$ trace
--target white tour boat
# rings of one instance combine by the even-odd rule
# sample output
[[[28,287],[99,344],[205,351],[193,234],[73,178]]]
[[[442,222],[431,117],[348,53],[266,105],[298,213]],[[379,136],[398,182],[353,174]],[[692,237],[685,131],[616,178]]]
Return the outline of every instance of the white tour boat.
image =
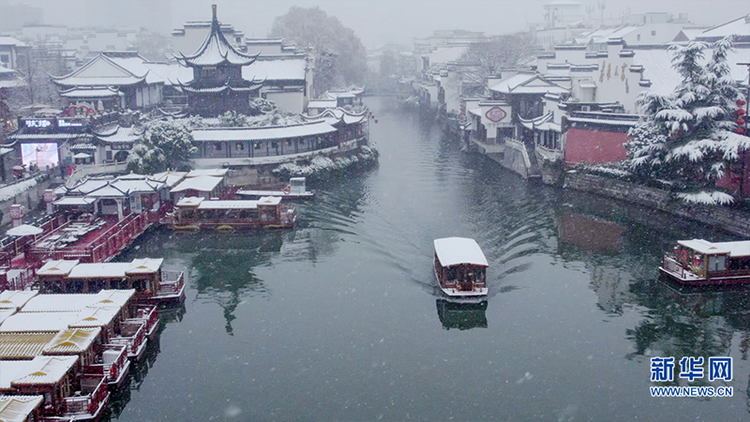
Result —
[[[442,292],[450,298],[464,301],[481,300],[488,294],[486,275],[488,263],[480,247],[473,239],[456,237],[434,239],[435,256],[434,261],[434,269],[439,286]]]

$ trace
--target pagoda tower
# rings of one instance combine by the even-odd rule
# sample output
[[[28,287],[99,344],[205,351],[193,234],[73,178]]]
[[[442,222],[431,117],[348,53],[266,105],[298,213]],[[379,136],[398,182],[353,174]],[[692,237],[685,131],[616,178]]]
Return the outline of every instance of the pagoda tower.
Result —
[[[211,6],[213,15],[209,35],[193,55],[186,56],[180,52],[180,56],[176,58],[180,65],[193,68],[193,80],[187,83],[178,82],[181,90],[188,96],[188,112],[206,117],[214,117],[231,110],[248,115],[250,98],[258,97],[262,83],[242,78],[242,68],[251,64],[256,60],[257,56],[244,54],[231,45],[222,33],[217,18],[217,8],[215,4]]]

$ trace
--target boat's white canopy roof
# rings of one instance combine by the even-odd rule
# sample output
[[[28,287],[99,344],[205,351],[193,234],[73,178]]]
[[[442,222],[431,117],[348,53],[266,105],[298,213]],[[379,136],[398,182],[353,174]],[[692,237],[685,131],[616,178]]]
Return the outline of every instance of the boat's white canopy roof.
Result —
[[[442,266],[446,267],[461,264],[469,264],[488,267],[488,263],[480,247],[473,239],[456,237],[434,239],[434,245],[436,254]]]
[[[33,410],[40,406],[44,398],[42,395],[16,395],[14,396],[0,396],[0,420],[8,422],[22,422],[27,421],[29,416]]]
[[[718,242],[711,242],[701,239],[695,239],[691,240],[684,240],[678,241],[678,244],[684,247],[694,250],[699,253],[713,255],[728,254],[732,257],[739,257],[750,256],[750,241]]]
[[[38,291],[21,291],[19,290],[15,291],[7,290],[0,293],[0,309],[9,308],[14,309],[18,309],[24,306],[28,301],[39,293]]]
[[[9,388],[13,385],[28,384],[57,384],[69,370],[77,363],[78,356],[37,356],[33,360],[27,361],[22,360],[14,361],[0,361],[0,388]]]
[[[22,312],[79,312],[85,309],[105,307],[121,308],[129,303],[136,291],[132,289],[124,290],[105,289],[95,294],[41,294],[28,301],[22,309]]]

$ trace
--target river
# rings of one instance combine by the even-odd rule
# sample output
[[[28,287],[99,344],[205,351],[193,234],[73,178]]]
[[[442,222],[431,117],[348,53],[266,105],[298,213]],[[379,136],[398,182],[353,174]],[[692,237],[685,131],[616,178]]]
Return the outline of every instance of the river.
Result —
[[[122,259],[165,257],[165,268],[186,270],[189,285],[184,310],[167,317],[157,346],[113,411],[112,417],[124,421],[298,421],[309,421],[652,420],[739,420],[748,418],[750,323],[747,290],[681,291],[657,279],[661,253],[679,239],[733,240],[731,235],[672,217],[601,198],[530,183],[485,158],[463,154],[455,141],[443,139],[435,122],[398,109],[394,99],[365,98],[379,122],[370,124],[371,141],[380,152],[379,167],[362,174],[345,176],[316,186],[318,197],[300,205],[300,222],[296,230],[235,233],[153,231],[138,242]],[[432,239],[449,236],[475,237],[488,258],[490,295],[484,304],[470,308],[455,306],[440,299],[432,270]],[[650,357],[732,356],[734,396],[726,399],[652,398],[648,387],[663,384],[650,382]]]

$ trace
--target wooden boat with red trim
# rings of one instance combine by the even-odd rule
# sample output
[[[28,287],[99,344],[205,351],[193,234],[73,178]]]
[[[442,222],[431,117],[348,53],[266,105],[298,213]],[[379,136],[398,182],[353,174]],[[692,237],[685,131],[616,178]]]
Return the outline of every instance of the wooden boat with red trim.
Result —
[[[476,302],[484,299],[488,293],[486,278],[486,271],[488,267],[488,263],[480,247],[473,239],[456,237],[434,239],[435,256],[434,261],[434,270],[441,291],[451,300]]]
[[[673,252],[665,253],[659,270],[662,275],[683,284],[696,286],[707,285],[739,284],[750,283],[750,241],[718,242],[712,242],[701,239],[679,240]]]
[[[173,213],[166,222],[171,224],[171,228],[182,229],[217,229],[272,228],[291,228],[295,225],[297,216],[296,206],[281,204],[281,197],[269,196],[254,200],[206,200],[200,197],[187,197],[183,198],[175,204]]]

